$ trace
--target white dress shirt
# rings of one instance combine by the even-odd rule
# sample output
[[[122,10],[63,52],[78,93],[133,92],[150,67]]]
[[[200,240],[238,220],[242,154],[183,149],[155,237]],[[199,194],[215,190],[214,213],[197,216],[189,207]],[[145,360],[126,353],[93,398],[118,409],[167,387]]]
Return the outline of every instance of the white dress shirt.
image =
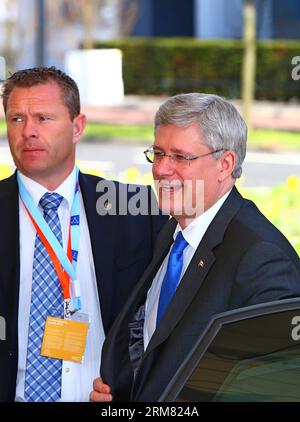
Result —
[[[90,323],[88,333],[83,364],[63,360],[62,369],[62,376],[61,401],[75,402],[89,401],[89,394],[93,388],[93,381],[99,374],[101,351],[105,336],[101,316],[93,258],[90,239],[85,210],[81,193],[80,195],[80,235],[79,254],[76,273],[80,284],[82,307],[81,312],[88,314]],[[30,220],[21,200],[19,199],[20,233],[20,281],[19,304],[18,332],[19,344],[19,353],[16,394],[15,401],[25,401],[24,394],[27,349],[31,299],[32,277],[34,250],[36,231]],[[62,230],[64,250],[67,248],[71,211],[75,190],[76,174],[75,169],[55,191],[64,197],[58,211]],[[22,180],[37,207],[41,198],[47,192],[46,188],[19,173]]]
[[[188,246],[184,249],[183,256],[183,266],[180,278],[179,284],[187,268],[207,229],[228,196],[231,190],[230,190],[217,201],[214,205],[192,221],[183,231],[178,223],[173,235],[174,241],[178,232],[182,231],[183,236],[188,243]],[[145,307],[144,338],[144,349],[145,351],[153,334],[156,328],[156,322],[158,305],[160,292],[167,267],[170,251],[169,251],[153,280],[152,284],[148,292]]]

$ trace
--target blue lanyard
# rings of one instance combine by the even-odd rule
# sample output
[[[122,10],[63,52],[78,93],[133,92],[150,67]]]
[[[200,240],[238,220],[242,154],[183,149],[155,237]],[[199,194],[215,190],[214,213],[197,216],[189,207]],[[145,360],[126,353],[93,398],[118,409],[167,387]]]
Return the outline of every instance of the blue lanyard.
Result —
[[[78,166],[75,167],[76,175],[76,186],[71,212],[70,228],[71,238],[72,262],[71,264],[65,251],[55,236],[36,205],[35,204],[17,172],[17,178],[20,196],[26,207],[44,235],[58,258],[63,268],[68,274],[71,280],[72,302],[72,307],[74,311],[81,309],[81,305],[79,283],[76,279],[76,271],[78,259],[80,232],[80,212],[79,189],[78,177],[79,173]]]

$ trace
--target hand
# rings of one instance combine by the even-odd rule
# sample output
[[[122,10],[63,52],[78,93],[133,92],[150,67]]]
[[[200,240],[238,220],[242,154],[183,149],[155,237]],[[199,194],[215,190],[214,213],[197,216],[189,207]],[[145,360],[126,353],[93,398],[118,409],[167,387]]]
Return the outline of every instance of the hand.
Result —
[[[94,380],[93,385],[93,390],[90,394],[90,401],[95,402],[108,402],[112,401],[111,387],[103,383],[102,379],[99,377]]]

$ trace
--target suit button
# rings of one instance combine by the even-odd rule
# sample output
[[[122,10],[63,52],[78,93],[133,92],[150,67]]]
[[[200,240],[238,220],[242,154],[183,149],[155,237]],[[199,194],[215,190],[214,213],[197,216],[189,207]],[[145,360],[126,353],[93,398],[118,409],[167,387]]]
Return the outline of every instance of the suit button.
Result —
[[[14,352],[10,351],[9,352],[8,354],[9,358],[13,358],[14,356]]]

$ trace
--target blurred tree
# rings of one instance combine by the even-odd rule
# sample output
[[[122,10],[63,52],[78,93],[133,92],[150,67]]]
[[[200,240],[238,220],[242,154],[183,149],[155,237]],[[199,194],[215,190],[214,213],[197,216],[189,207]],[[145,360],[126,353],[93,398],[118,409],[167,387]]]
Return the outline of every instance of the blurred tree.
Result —
[[[42,0],[0,0],[0,54],[6,58],[7,67],[9,71],[14,71],[18,68],[30,67],[42,62],[47,66],[52,65],[63,68],[66,53],[84,46],[84,48],[92,48],[94,41],[122,37],[130,34],[136,21],[139,7],[139,0],[43,0],[44,9],[44,30],[43,37],[41,37],[41,20],[38,14],[38,6],[42,4]],[[39,55],[36,50],[40,51]]]
[[[244,54],[242,70],[242,90],[243,112],[244,118],[249,128],[251,128],[251,109],[254,98],[255,92],[256,57],[256,10],[254,0],[244,0]]]
[[[139,11],[139,0],[118,0],[118,4],[119,12],[118,11],[120,26],[119,33],[120,31],[120,36],[127,36],[131,34],[137,20]]]
[[[83,46],[85,49],[89,49],[93,47],[93,42],[94,38],[93,34],[93,30],[96,23],[95,20],[98,14],[100,25],[106,20],[107,10],[110,9],[113,14],[117,15],[117,20],[116,18],[118,28],[115,29],[115,34],[120,37],[130,35],[137,19],[139,8],[139,0],[81,0],[81,5],[82,19],[84,31],[83,40]]]
[[[36,65],[41,66],[45,65],[45,28],[46,24],[45,13],[45,0],[37,0],[36,3],[36,22],[37,26],[36,35]]]
[[[91,49],[93,46],[93,31],[95,11],[94,9],[95,5],[94,4],[94,0],[81,0],[82,19],[83,23],[83,48],[86,49]],[[103,6],[103,2],[100,0],[98,0],[98,7],[99,7]]]
[[[4,7],[6,11],[5,18],[3,21],[4,27],[4,40],[1,55],[5,57],[6,62],[7,70],[11,71],[14,67],[16,58],[15,39],[16,10],[15,0],[4,0],[5,5]]]

